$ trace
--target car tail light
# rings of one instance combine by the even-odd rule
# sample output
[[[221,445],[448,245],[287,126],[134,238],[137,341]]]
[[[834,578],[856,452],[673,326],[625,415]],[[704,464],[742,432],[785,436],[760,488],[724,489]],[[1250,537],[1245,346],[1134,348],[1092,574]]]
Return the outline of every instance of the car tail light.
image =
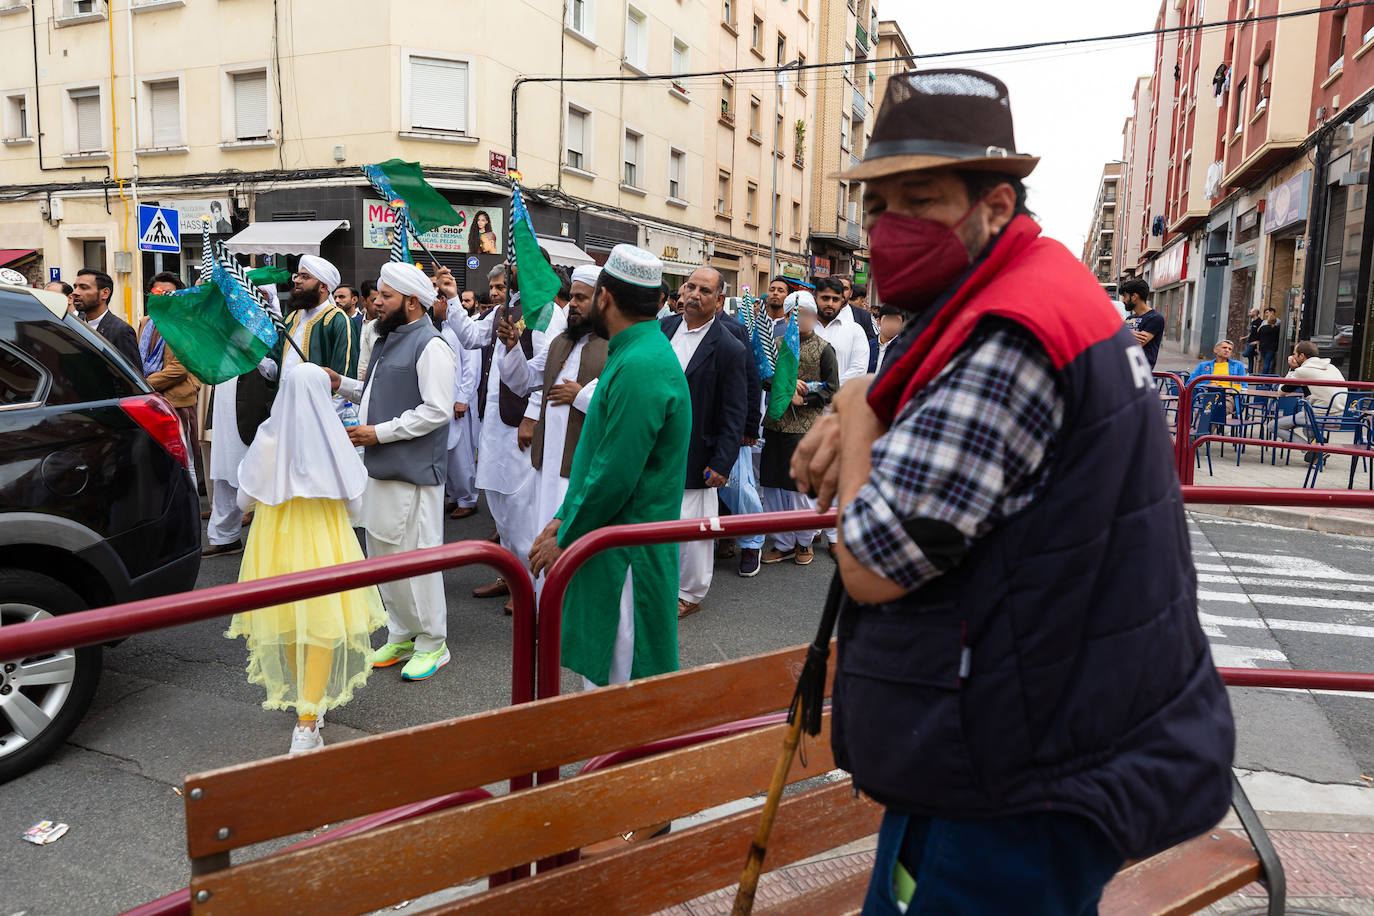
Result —
[[[184,467],[189,467],[189,455],[180,422],[175,412],[166,400],[159,395],[141,395],[122,399],[119,406],[175,459]]]

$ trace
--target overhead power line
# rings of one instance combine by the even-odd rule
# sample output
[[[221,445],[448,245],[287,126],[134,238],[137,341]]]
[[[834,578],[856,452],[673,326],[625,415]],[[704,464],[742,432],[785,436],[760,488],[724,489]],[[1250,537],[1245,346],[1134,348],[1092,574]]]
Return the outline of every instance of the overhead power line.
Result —
[[[1222,29],[1231,26],[1283,20],[1374,6],[1374,0],[1351,0],[1340,5],[1259,15],[1209,22],[1088,37],[1056,39],[1007,45],[867,59],[864,66],[883,63],[914,63],[951,58],[1032,50],[1053,47],[1068,47]],[[518,77],[512,87],[511,151],[518,164],[518,93],[523,84],[574,83],[578,84],[668,82],[710,77],[729,77],[803,72],[853,66],[857,61],[824,61],[804,64],[797,62],[782,65],[661,74]]]

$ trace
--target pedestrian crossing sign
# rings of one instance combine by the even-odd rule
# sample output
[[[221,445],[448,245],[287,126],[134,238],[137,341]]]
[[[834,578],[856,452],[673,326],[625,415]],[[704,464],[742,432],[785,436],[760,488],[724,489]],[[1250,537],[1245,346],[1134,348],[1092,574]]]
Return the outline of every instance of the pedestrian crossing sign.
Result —
[[[139,249],[143,251],[166,253],[179,253],[181,249],[180,240],[180,223],[177,211],[169,207],[139,204],[138,212]]]

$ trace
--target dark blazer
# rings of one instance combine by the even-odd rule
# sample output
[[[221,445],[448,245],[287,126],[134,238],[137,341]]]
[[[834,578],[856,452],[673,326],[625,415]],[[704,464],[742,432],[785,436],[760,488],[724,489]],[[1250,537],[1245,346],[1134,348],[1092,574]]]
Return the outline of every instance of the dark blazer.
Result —
[[[139,377],[143,376],[143,364],[138,345],[138,338],[132,327],[112,312],[108,310],[91,326],[128,360]]]
[[[701,489],[705,487],[704,473],[708,468],[728,477],[738,457],[745,426],[748,401],[746,363],[749,353],[723,322],[717,319],[708,330],[685,371],[692,404],[692,433],[688,451],[686,489]],[[684,315],[674,314],[661,320],[661,329],[670,340],[684,321]]]
[[[746,369],[749,391],[744,436],[756,439],[762,418],[762,389],[757,364],[753,356],[750,333],[741,320],[722,311],[717,314],[717,321],[724,323],[728,330],[744,345],[746,353]]]

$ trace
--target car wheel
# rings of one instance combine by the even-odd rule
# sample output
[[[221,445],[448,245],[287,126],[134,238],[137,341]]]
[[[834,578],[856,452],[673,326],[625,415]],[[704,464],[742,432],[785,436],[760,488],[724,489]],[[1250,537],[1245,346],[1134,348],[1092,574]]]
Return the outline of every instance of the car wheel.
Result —
[[[101,646],[81,647],[0,663],[0,784],[31,770],[56,751],[82,719],[92,700],[101,673]],[[11,568],[0,568],[0,627],[46,618],[87,608],[84,601],[73,589],[45,575]]]

